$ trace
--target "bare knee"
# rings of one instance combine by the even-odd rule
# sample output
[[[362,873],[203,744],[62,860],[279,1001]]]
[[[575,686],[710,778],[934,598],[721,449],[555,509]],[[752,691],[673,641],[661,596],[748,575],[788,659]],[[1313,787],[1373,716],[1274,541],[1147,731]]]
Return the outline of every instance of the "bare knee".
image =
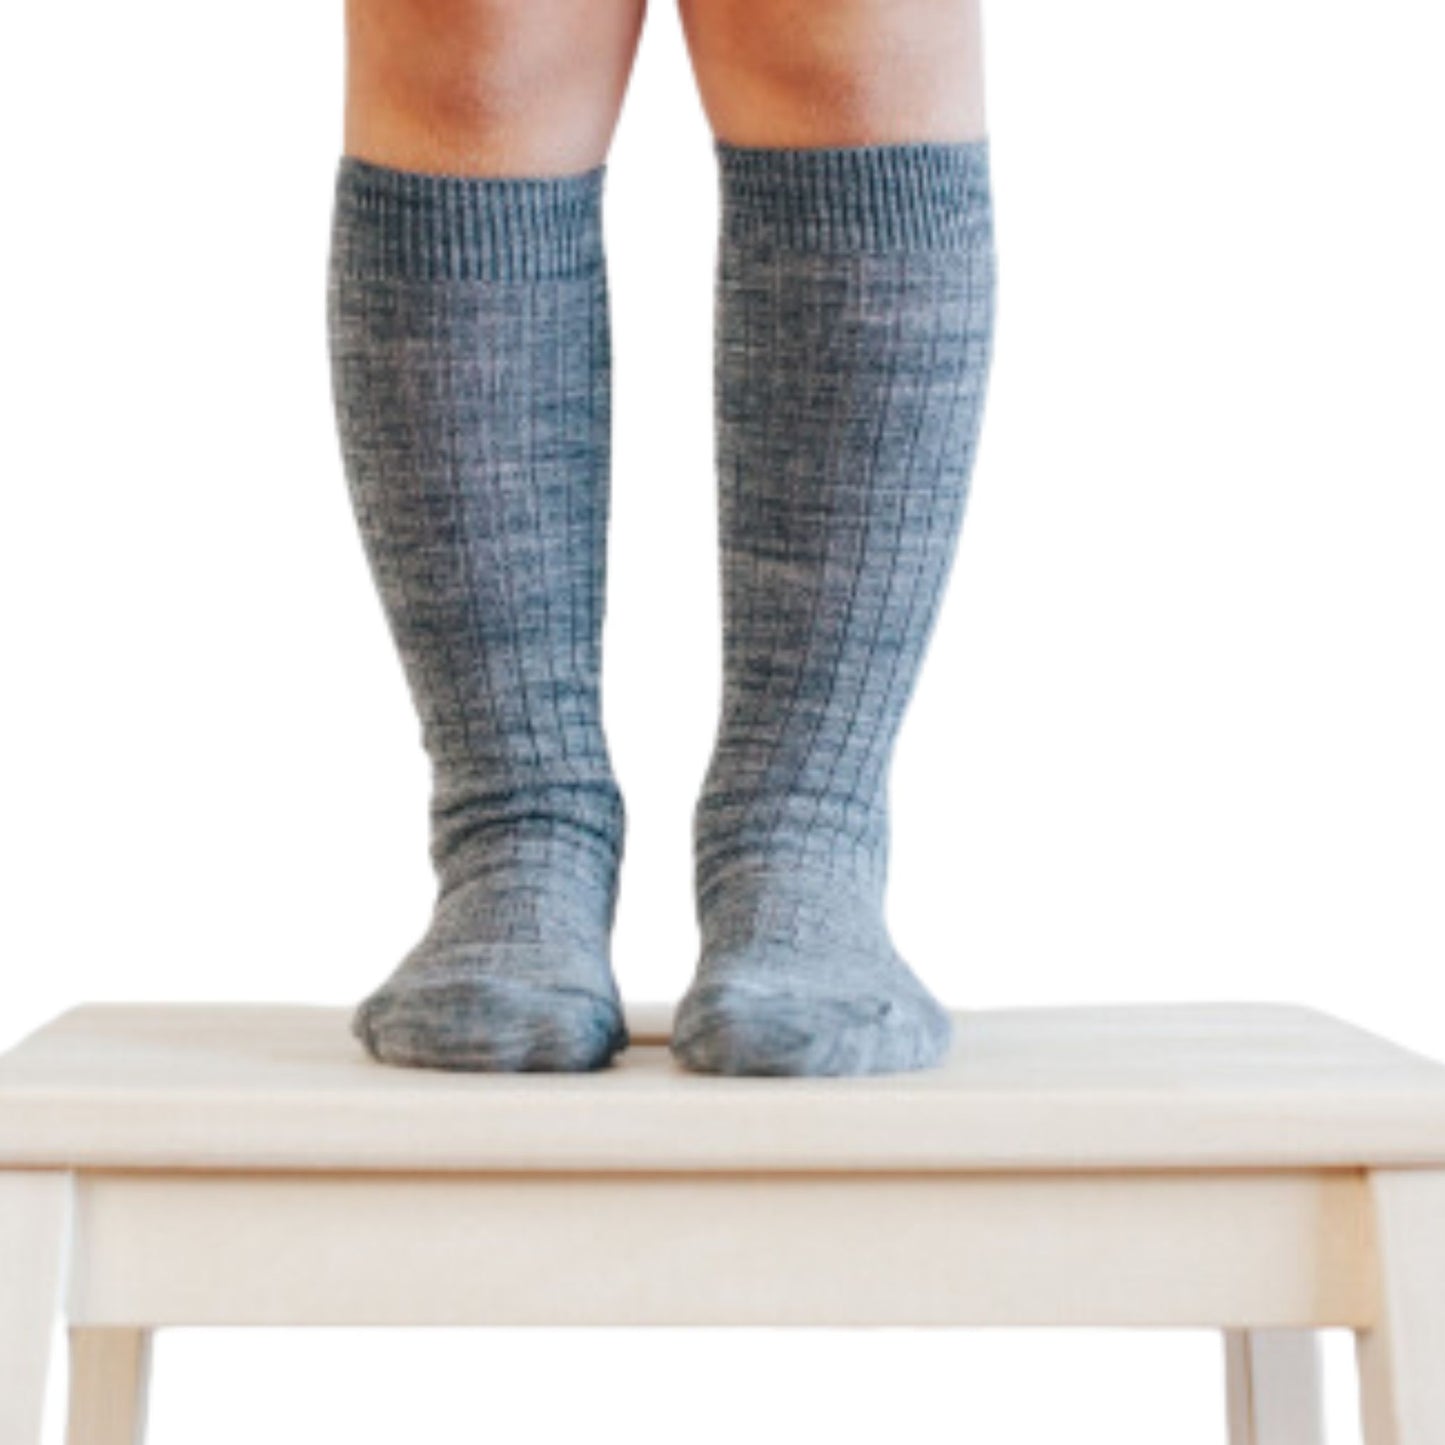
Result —
[[[682,0],[682,11],[703,102],[716,133],[739,144],[816,145],[902,141],[912,139],[970,139],[984,132],[978,0],[737,0]]]
[[[380,162],[426,169],[530,173],[574,170],[597,163],[606,151],[620,108],[641,23],[643,0],[348,0],[347,150]]]

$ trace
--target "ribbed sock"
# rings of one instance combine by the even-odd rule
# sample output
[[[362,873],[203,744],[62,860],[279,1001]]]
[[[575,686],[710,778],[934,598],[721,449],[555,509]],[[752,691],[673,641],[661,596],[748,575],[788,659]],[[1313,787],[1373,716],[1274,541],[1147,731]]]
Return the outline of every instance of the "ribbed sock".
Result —
[[[678,1012],[672,1049],[686,1066],[730,1074],[827,1075],[887,1072],[932,1066],[949,1048],[950,1019],[896,952],[884,920],[889,763],[950,570],[968,487],[992,349],[994,267],[987,141],[807,149],[718,147],[722,204],[716,348],[725,680],[719,736],[695,816],[696,888],[702,946],[697,975]]]
[[[408,173],[345,157],[338,168],[329,292],[334,394],[349,487],[375,581],[407,676],[432,766],[432,849],[439,890],[430,929],[383,986],[358,1007],[353,1028],[374,1057],[393,1064],[479,1070],[583,1070],[604,1065],[627,1040],[608,952],[625,818],[599,720],[599,675],[609,463],[609,333],[601,221],[603,169],[555,178],[461,178]]]

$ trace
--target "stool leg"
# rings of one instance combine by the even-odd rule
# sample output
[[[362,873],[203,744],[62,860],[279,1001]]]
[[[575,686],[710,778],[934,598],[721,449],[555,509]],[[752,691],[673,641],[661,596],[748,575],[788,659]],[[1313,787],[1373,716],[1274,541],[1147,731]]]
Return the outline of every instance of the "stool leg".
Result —
[[[69,1243],[71,1186],[68,1174],[0,1172],[0,1325],[0,1445],[40,1445],[51,1342],[60,1309],[65,1260]]]
[[[1380,1317],[1373,1328],[1357,1335],[1363,1421],[1367,1445],[1436,1445],[1445,1439],[1445,1171],[1373,1171],[1370,1182],[1381,1295]]]
[[[78,1328],[70,1331],[70,1394],[67,1445],[143,1445],[151,1347],[150,1331],[118,1328]]]
[[[1324,1445],[1322,1378],[1318,1340],[1312,1331],[1272,1330],[1226,1331],[1225,1344],[1230,1445]]]

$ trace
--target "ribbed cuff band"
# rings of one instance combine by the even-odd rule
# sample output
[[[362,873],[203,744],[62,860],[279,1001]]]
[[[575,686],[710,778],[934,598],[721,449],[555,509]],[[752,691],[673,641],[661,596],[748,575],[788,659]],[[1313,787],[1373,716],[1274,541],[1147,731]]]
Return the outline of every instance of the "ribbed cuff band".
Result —
[[[526,280],[581,275],[596,267],[602,259],[601,204],[606,166],[571,175],[530,177],[457,177],[398,170],[344,155],[338,164],[333,242],[335,262],[348,275],[428,280]]]
[[[724,236],[732,242],[808,250],[963,250],[990,215],[988,144],[987,138],[967,142],[922,142],[830,148],[741,147],[716,139]]]

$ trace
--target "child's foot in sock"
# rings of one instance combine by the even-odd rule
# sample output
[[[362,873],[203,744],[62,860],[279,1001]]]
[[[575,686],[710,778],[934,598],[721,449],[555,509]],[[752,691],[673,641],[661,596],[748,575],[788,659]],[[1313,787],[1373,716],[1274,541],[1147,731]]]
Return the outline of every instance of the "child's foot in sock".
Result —
[[[898,1072],[933,1066],[948,1052],[951,1019],[894,950],[876,906],[853,897],[847,887],[791,871],[782,875],[750,874],[719,885],[706,914],[702,957],[695,980],[681,1004],[674,1027],[673,1050],[681,1062],[698,1071],[717,1074],[833,1076]]]
[[[602,864],[565,869],[543,845],[520,847],[514,842],[508,858],[442,896],[427,934],[386,983],[357,1009],[352,1028],[375,1058],[390,1064],[483,1071],[583,1071],[604,1067],[628,1042],[620,1001],[608,960],[609,883]]]
[[[432,952],[425,945],[414,951],[386,984],[357,1008],[354,1031],[377,1061],[404,1066],[494,1072],[578,1072],[604,1068],[628,1042],[619,1000],[592,952],[561,940],[548,944],[475,945],[460,952]]]

